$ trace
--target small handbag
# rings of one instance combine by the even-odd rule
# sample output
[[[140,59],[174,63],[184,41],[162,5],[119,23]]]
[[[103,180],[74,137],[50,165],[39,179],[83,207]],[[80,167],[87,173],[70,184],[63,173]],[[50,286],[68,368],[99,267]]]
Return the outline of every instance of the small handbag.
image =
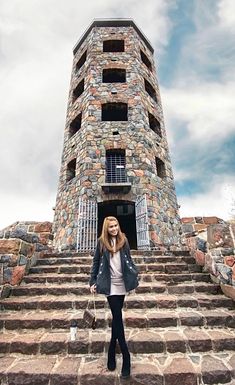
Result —
[[[93,295],[93,299],[94,313],[93,310],[88,309],[89,301],[87,307],[84,312],[83,315],[83,320],[85,324],[88,328],[93,328],[91,329],[95,330],[97,326],[96,311],[95,301],[94,294]]]

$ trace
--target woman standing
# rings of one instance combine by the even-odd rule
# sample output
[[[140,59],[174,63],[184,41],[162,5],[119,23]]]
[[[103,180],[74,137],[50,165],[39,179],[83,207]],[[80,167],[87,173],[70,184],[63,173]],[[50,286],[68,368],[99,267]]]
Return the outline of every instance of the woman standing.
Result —
[[[91,293],[98,293],[106,295],[112,315],[112,327],[111,338],[108,351],[108,357],[107,366],[109,370],[113,371],[116,367],[115,351],[116,349],[116,341],[118,340],[123,359],[121,374],[122,379],[130,377],[130,355],[126,341],[122,317],[122,311],[125,295],[131,290],[135,289],[138,285],[138,271],[131,258],[129,245],[125,234],[121,231],[118,220],[114,217],[110,216],[104,219],[101,235],[98,241],[92,264],[90,283],[89,281]]]

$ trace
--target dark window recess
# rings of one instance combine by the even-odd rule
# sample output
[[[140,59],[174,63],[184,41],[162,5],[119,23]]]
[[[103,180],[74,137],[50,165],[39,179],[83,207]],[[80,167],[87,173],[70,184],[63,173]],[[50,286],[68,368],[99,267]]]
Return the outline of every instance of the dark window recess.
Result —
[[[69,137],[72,137],[81,127],[82,113],[80,113],[71,123],[69,129]]]
[[[75,101],[84,91],[84,78],[76,87],[73,91],[73,102],[75,102]]]
[[[104,69],[103,72],[103,82],[106,83],[110,83],[119,82],[121,83],[126,82],[126,70],[124,69],[118,69],[112,68],[114,69]]]
[[[149,69],[150,70],[152,71],[152,65],[150,61],[143,51],[141,50],[140,52],[142,61]]]
[[[83,66],[86,61],[87,53],[87,51],[85,51],[79,60],[76,65],[76,69],[77,71]]]
[[[67,182],[74,178],[76,174],[76,159],[74,159],[70,161],[67,166]]]
[[[155,158],[156,162],[157,176],[161,178],[164,178],[166,176],[165,165],[163,161],[159,158]]]
[[[152,130],[161,137],[162,137],[161,129],[160,124],[160,122],[150,113],[148,113],[149,121],[149,125]]]
[[[127,182],[126,171],[125,150],[107,150],[106,153],[106,183],[118,183]]]
[[[103,52],[124,52],[124,40],[105,40],[107,41],[103,41]]]
[[[145,89],[146,91],[155,102],[157,102],[156,92],[150,83],[145,79],[144,78],[145,85]]]
[[[102,105],[102,121],[127,121],[128,119],[128,105],[125,103],[107,103]]]

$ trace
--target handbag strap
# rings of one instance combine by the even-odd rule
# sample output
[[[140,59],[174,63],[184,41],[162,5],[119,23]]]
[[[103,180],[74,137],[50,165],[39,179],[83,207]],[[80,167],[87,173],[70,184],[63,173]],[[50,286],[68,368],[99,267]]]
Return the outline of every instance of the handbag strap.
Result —
[[[95,295],[93,292],[93,302],[94,308],[95,320],[96,318],[96,312],[95,299]]]

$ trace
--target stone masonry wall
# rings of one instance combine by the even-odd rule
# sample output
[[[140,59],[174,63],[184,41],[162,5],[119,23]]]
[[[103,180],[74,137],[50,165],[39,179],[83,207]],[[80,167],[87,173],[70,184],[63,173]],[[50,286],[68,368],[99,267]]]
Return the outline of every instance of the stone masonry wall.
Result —
[[[135,202],[138,195],[147,194],[150,239],[152,247],[164,244],[173,244],[178,242],[180,223],[172,170],[164,123],[161,101],[154,63],[153,56],[136,31],[131,27],[94,27],[75,55],[73,66],[66,124],[59,185],[54,218],[54,248],[74,248],[77,229],[78,198],[94,199],[98,202],[110,200],[126,200]],[[106,194],[102,191],[101,184],[105,182],[105,161],[106,149],[125,149],[127,178],[132,185],[129,194]],[[107,102],[119,102],[128,103],[128,121],[101,121],[101,105]],[[102,83],[102,71],[106,68],[126,68],[126,83]],[[103,51],[103,41],[110,39],[125,39],[125,52],[107,53]],[[82,111],[82,120],[81,129],[69,139],[69,128],[71,121]],[[73,158],[77,159],[76,176],[70,181],[66,183],[66,169],[69,162]],[[162,137],[149,128],[148,111],[160,121]],[[85,82],[85,88],[83,93],[73,104],[72,97],[72,91],[83,78]],[[157,176],[155,158],[160,158],[165,164],[166,174],[164,178]],[[150,82],[156,91],[158,102],[154,101],[145,90],[144,83],[144,78]],[[87,49],[87,60],[80,70],[76,72],[76,63]],[[140,49],[147,55],[152,65],[152,71],[141,61]],[[120,133],[114,136],[115,130]]]
[[[41,254],[43,252],[50,249],[52,238],[52,224],[49,222],[17,222],[12,225],[0,231],[0,297],[5,297],[9,295],[12,286],[19,284],[30,267],[30,266],[34,265],[37,259]]]

